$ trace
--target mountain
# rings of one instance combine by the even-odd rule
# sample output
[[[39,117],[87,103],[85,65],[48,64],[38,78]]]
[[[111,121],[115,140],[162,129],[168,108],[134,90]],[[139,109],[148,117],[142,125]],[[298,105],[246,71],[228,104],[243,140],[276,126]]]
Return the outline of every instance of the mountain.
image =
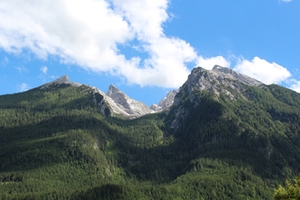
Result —
[[[153,104],[149,107],[154,111],[158,112],[163,111],[169,108],[173,105],[174,101],[174,99],[176,95],[178,92],[177,90],[173,90],[169,92],[158,104],[159,105]]]
[[[134,118],[142,116],[153,112],[150,108],[143,103],[133,99],[128,96],[124,93],[118,89],[113,85],[110,85],[107,94],[116,104],[121,110],[125,111],[127,117]]]
[[[252,78],[242,74],[236,72],[231,69],[223,67],[217,65],[211,70],[207,70],[200,67],[193,69],[187,80],[181,88],[180,91],[182,93],[188,93],[190,101],[193,102],[195,97],[194,94],[198,91],[207,91],[216,94],[218,97],[221,94],[225,94],[231,99],[237,98],[237,92],[239,93],[243,92],[244,86],[252,86],[263,87],[264,84]],[[199,102],[195,102],[196,104]],[[186,94],[181,94],[184,95]]]
[[[143,103],[138,101],[131,98],[123,92],[121,91],[113,85],[110,85],[107,93],[104,92],[94,87],[84,85],[84,90],[88,90],[92,93],[95,104],[99,106],[102,114],[106,115],[115,116],[117,115],[122,117],[131,119],[140,117],[144,115],[156,112],[165,110],[172,105],[175,93],[171,92],[161,101],[156,109],[152,109]],[[65,75],[49,83],[42,85],[39,89],[46,89],[58,87],[62,85],[68,85],[72,86],[77,87],[83,86],[83,84],[77,83],[70,81],[68,76]]]
[[[251,165],[253,171],[262,177],[267,178],[284,177],[291,173],[299,171],[298,163],[300,162],[300,150],[299,146],[300,142],[300,109],[300,94],[288,89],[275,85],[266,85],[254,79],[224,67],[216,66],[211,70],[206,70],[200,67],[193,69],[187,80],[180,89],[175,98],[174,103],[168,117],[168,123],[173,130],[175,135],[185,144],[181,146],[181,152],[188,152],[191,157],[199,155],[225,160],[232,160],[246,164]]]
[[[45,85],[40,86],[41,89],[46,89],[50,87],[60,86],[60,85],[64,84],[73,86],[78,87],[82,85],[83,84],[72,82],[70,81],[68,76],[67,75],[63,75],[63,76],[49,83],[43,84]]]
[[[174,106],[178,108],[176,112],[174,121],[172,123],[173,128],[181,124],[177,121],[183,118],[188,114],[186,110],[181,106],[185,105],[182,103],[187,100],[196,108],[201,102],[201,98],[197,98],[197,95],[203,91],[208,94],[212,94],[219,98],[221,94],[222,95],[226,95],[231,100],[235,100],[240,97],[247,98],[242,94],[246,87],[252,86],[259,87],[259,88],[264,86],[264,84],[252,78],[242,74],[236,72],[231,69],[223,67],[217,65],[211,70],[207,70],[203,68],[199,67],[193,69],[187,80],[179,90],[179,94],[175,97],[174,102]]]
[[[155,199],[272,199],[275,188],[300,171],[300,94],[277,85],[266,85],[250,77],[216,65],[211,71],[198,67],[193,69],[186,82],[176,91],[172,91],[155,107],[150,108],[139,102],[132,99],[111,84],[107,94],[94,87],[72,82],[66,75],[52,82],[22,93],[0,96],[0,199]]]

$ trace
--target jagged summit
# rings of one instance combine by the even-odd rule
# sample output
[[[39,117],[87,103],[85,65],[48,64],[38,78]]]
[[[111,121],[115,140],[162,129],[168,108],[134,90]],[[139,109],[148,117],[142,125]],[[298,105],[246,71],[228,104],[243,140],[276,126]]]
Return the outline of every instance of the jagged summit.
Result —
[[[249,85],[254,86],[258,86],[263,84],[263,83],[255,79],[243,74],[237,72],[229,68],[220,66],[219,65],[215,65],[212,70],[208,70],[201,67],[200,66],[193,69],[188,79],[201,78],[199,77],[205,74],[205,79],[210,80],[214,79],[218,79],[219,81],[222,79],[228,79],[232,81],[236,81]],[[203,79],[204,78],[200,79],[203,80]]]
[[[112,84],[110,84],[107,94],[109,96],[110,96],[117,93],[124,93],[121,91]]]
[[[239,92],[243,85],[255,86],[259,86],[263,85],[263,83],[255,79],[240,73],[236,72],[230,68],[222,67],[217,65],[211,70],[207,70],[201,67],[194,68],[188,78],[188,79],[183,86],[191,93],[191,91],[200,90],[206,90],[214,93],[218,95],[222,93],[226,94],[234,98],[234,96],[230,90],[232,89]]]
[[[131,98],[123,92],[111,84],[107,93],[107,96],[111,98],[116,104],[120,109],[124,110],[127,114],[129,116],[133,118],[142,116],[153,112],[148,106],[143,103],[138,101]]]
[[[110,116],[115,114],[131,119],[143,116],[144,115],[164,110],[166,108],[170,107],[173,102],[174,97],[166,97],[159,103],[159,107],[156,109],[151,109],[145,104],[139,101],[135,100],[131,98],[112,84],[111,84],[108,89],[107,93],[105,93],[95,87],[87,86],[83,87],[83,90],[92,92],[94,103],[99,106],[101,111],[106,116],[108,112]],[[56,88],[63,84],[69,85],[78,87],[83,85],[79,83],[72,82],[67,75],[64,75],[51,82],[45,84],[39,87],[41,89]]]
[[[243,74],[236,72],[230,68],[222,67],[216,64],[212,70],[208,70],[201,67],[197,67],[193,69],[187,80],[180,89],[174,100],[173,104],[176,109],[176,113],[173,121],[171,127],[174,128],[178,128],[180,120],[185,118],[188,114],[188,110],[181,105],[188,99],[192,105],[196,108],[200,103],[198,93],[202,91],[209,92],[219,97],[221,94],[225,95],[230,98],[228,99],[235,100],[240,97],[247,98],[243,93],[245,87],[250,86],[262,87],[264,84],[257,80]]]
[[[83,84],[72,82],[70,81],[68,76],[66,75],[64,75],[51,82],[45,84],[41,86],[41,89],[46,89],[51,86],[56,85],[66,84],[78,87],[82,85]]]
[[[52,82],[55,83],[60,84],[65,83],[69,83],[70,81],[68,76],[66,75],[64,75],[54,81]]]
[[[130,119],[139,117],[151,113],[164,111],[174,104],[178,104],[182,101],[181,97],[185,95],[189,96],[190,101],[194,101],[195,97],[194,92],[204,90],[220,95],[222,93],[228,95],[231,99],[235,99],[235,93],[231,93],[234,91],[240,91],[243,87],[243,85],[258,86],[262,85],[262,83],[252,78],[234,71],[235,70],[217,65],[211,70],[207,70],[203,68],[199,67],[194,68],[188,78],[188,79],[180,89],[171,91],[157,104],[154,104],[150,107],[141,102],[131,98],[112,84],[109,87],[107,93],[105,93],[94,87],[86,86],[92,88],[95,103],[101,107],[103,114],[105,110],[109,109],[111,114],[116,114]],[[68,84],[74,86],[81,86],[82,84],[71,82],[67,75],[63,75],[57,79],[40,87],[42,90],[51,87],[56,87],[62,84]],[[179,92],[180,94],[177,99],[176,96]],[[195,105],[199,103],[195,101]],[[97,101],[96,96],[99,97]]]
[[[170,91],[167,95],[167,96],[162,99],[158,104],[158,105],[154,104],[149,108],[148,106],[143,103],[133,99],[117,88],[112,84],[109,87],[108,91],[106,94],[123,110],[125,110],[128,115],[132,115],[136,117],[143,116],[143,115],[155,112],[159,112],[171,107],[174,101],[175,95],[176,95],[178,91],[174,90]]]
[[[263,85],[264,84],[252,78],[234,71],[235,70],[217,65],[211,70],[207,70],[201,67],[197,67],[193,69],[187,80],[179,90],[170,91],[158,104],[154,104],[150,107],[141,102],[131,98],[112,84],[109,87],[107,93],[105,93],[94,87],[87,86],[93,93],[94,100],[97,105],[101,107],[101,112],[104,113],[109,109],[111,114],[115,114],[132,119],[151,113],[164,111],[173,105],[178,105],[183,101],[182,97],[188,95],[191,102],[197,105],[198,103],[195,99],[195,92],[203,90],[214,93],[217,95],[224,94],[228,95],[232,99],[236,99],[236,92],[239,92],[243,89],[244,85],[257,86]],[[63,75],[57,79],[40,87],[42,89],[46,89],[50,87],[56,87],[62,84],[66,84],[78,87],[82,85],[71,81],[67,75]]]
[[[119,104],[126,108],[129,108],[130,107],[128,103],[130,102],[126,101],[131,98],[128,96],[123,92],[117,88],[112,84],[109,87],[108,92],[106,94],[114,100],[114,102]]]
[[[162,111],[172,106],[174,102],[174,99],[176,95],[178,92],[178,90],[173,90],[169,92],[158,104],[159,105],[153,104],[152,104],[150,108],[155,111],[157,112]]]
[[[157,105],[153,104],[150,108],[142,102],[135,100],[131,98],[112,84],[110,85],[106,94],[98,89],[93,88],[94,101],[99,105],[104,106],[102,110],[110,108],[111,112],[127,118],[136,118],[151,113],[163,111],[175,104],[181,103],[180,96],[187,93],[190,97],[190,101],[194,101],[194,91],[204,90],[212,92],[218,95],[222,93],[227,94],[231,99],[235,99],[235,94],[232,93],[233,90],[237,91],[241,90],[243,84],[253,86],[260,86],[262,83],[252,78],[234,71],[235,70],[217,65],[211,70],[207,70],[203,68],[199,67],[194,68],[183,86],[178,90],[170,91]],[[82,84],[71,82],[67,75],[63,75],[57,79],[40,87],[42,90],[51,87],[55,87],[62,84],[68,84],[74,86],[81,86]],[[96,93],[100,95],[102,100],[98,102],[95,95]],[[176,94],[181,93],[177,99]]]
[[[235,71],[231,69],[226,67],[222,67],[218,65],[215,65],[212,70],[213,71],[218,72],[222,72],[220,73],[226,74],[227,77],[233,79],[231,80],[236,80],[245,84],[253,86],[258,86],[263,84],[263,83],[255,79],[243,74],[236,72]]]
[[[229,68],[218,65],[215,65],[212,70],[215,71],[221,71],[219,72],[228,73],[226,74],[231,73],[235,73],[234,70],[233,70]]]

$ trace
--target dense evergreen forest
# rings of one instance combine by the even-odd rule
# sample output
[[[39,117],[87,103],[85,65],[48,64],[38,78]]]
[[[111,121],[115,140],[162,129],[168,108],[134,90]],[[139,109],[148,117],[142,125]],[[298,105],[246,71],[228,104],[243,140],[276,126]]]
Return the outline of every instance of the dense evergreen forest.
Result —
[[[218,96],[204,91],[196,93],[199,105],[195,106],[187,98],[180,106],[186,110],[187,116],[180,121],[179,129],[170,128],[178,107],[174,106],[167,111],[149,115],[136,119],[128,120],[117,117],[104,117],[93,101],[93,96],[89,87],[84,85],[77,87],[62,84],[42,90],[39,88],[16,94],[0,96],[0,199],[104,199],[108,200],[125,199],[272,199],[279,184],[285,186],[285,180],[293,177],[300,171],[300,101],[299,94],[275,85],[266,86],[262,88],[248,86],[242,94],[236,94],[236,99],[232,100],[225,95]]]

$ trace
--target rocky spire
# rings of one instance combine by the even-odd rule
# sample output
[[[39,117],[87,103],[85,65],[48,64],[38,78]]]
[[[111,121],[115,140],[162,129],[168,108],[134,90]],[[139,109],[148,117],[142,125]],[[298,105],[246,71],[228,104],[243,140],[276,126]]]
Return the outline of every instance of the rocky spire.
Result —
[[[155,111],[158,112],[158,111],[162,111],[172,106],[174,101],[174,99],[176,95],[178,92],[177,90],[173,90],[169,92],[158,104],[159,105],[153,104],[153,106],[152,104],[150,108]]]
[[[68,76],[66,75],[64,75],[55,80],[51,82],[45,84],[40,87],[42,89],[46,89],[50,87],[51,86],[57,85],[66,84],[78,87],[79,86],[83,85],[82,84],[73,82],[70,81]]]
[[[113,85],[111,84],[107,93],[107,97],[108,95],[115,103],[118,107],[124,110],[127,114],[132,116],[133,117],[138,117],[143,115],[148,114],[153,112],[148,106],[143,103],[133,99],[128,96]]]
[[[125,94],[122,92],[112,84],[110,84],[107,94],[109,96],[113,96],[114,94],[121,93]]]
[[[64,75],[60,77],[52,82],[52,83],[59,84],[64,84],[62,83],[66,84],[70,83],[69,77],[66,75]]]

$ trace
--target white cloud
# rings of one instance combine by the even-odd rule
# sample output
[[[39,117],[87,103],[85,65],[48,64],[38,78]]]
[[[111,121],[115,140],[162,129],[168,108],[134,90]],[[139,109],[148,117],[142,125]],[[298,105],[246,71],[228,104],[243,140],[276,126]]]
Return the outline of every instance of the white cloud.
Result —
[[[230,67],[230,62],[228,60],[221,56],[218,56],[209,58],[205,58],[201,56],[197,59],[197,65],[202,67],[203,68],[210,70],[216,65],[219,65],[225,67]]]
[[[289,80],[288,82],[290,85],[290,89],[291,89],[299,93],[300,93],[300,81],[293,79]]]
[[[0,3],[0,47],[8,52],[19,53],[25,49],[29,50],[42,59],[47,59],[48,55],[60,57],[62,63],[72,63],[97,72],[106,72],[126,78],[128,82],[141,85],[155,85],[163,87],[179,87],[186,78],[190,70],[186,67],[186,63],[195,63],[198,57],[194,49],[186,42],[178,38],[166,37],[163,30],[163,23],[170,19],[167,10],[169,0],[97,0],[51,0],[43,1],[33,0],[29,1],[15,0]],[[118,44],[130,46],[133,41],[138,41],[138,48],[148,55],[147,59],[136,56],[127,58],[118,48]]]
[[[273,62],[271,63],[265,60],[258,57],[253,57],[255,58],[251,61],[243,59],[242,58],[234,68],[234,70],[247,75],[256,79],[266,84],[271,84],[273,83],[278,84],[285,80],[289,77],[291,76],[290,72],[285,68],[276,63]]]
[[[47,74],[48,68],[47,66],[43,66],[39,69],[41,70],[43,74]]]
[[[161,36],[163,37],[158,38],[157,41],[147,46],[150,58],[145,60],[143,64],[145,66],[142,68],[138,68],[134,66],[126,66],[121,68],[122,74],[128,79],[130,83],[137,83],[142,86],[147,85],[154,85],[165,87],[174,87],[176,88],[182,85],[187,78],[188,74],[190,73],[188,69],[185,65],[185,63],[193,61],[198,57],[194,50],[190,45],[183,41],[179,39],[175,38],[168,38]]]
[[[137,84],[142,86],[151,85],[172,88],[177,88],[183,84],[191,70],[186,65],[198,65],[210,70],[216,64],[226,67],[230,67],[230,62],[221,56],[206,58],[199,56],[194,48],[188,43],[176,37],[168,37],[164,34],[163,25],[169,18],[167,11],[169,0],[46,0],[42,1],[36,0],[0,1],[0,48],[11,53],[22,53],[25,49],[42,59],[46,59],[50,56],[58,57],[64,64],[77,64],[85,69],[97,72],[106,72],[126,79],[128,83]],[[238,71],[260,80],[265,83],[279,83],[289,77],[290,73],[283,67],[275,63],[270,63],[256,56],[252,61],[242,60],[233,68]],[[139,52],[134,56],[130,57],[119,49],[119,45],[130,47],[142,52],[145,57],[139,57]],[[41,71],[46,75],[48,67],[41,67]],[[17,69],[22,72],[22,68]]]
[[[21,92],[28,91],[26,90],[30,89],[30,86],[26,83],[22,83],[18,85],[17,84],[18,91]]]
[[[116,8],[116,12],[125,17],[133,29],[133,30],[137,35],[138,39],[148,43],[156,42],[154,40],[160,38],[163,34],[162,23],[166,21],[169,17],[166,11],[168,4],[168,0],[112,0],[112,1]]]
[[[291,0],[281,0],[281,2],[283,2],[288,3],[293,1]]]

